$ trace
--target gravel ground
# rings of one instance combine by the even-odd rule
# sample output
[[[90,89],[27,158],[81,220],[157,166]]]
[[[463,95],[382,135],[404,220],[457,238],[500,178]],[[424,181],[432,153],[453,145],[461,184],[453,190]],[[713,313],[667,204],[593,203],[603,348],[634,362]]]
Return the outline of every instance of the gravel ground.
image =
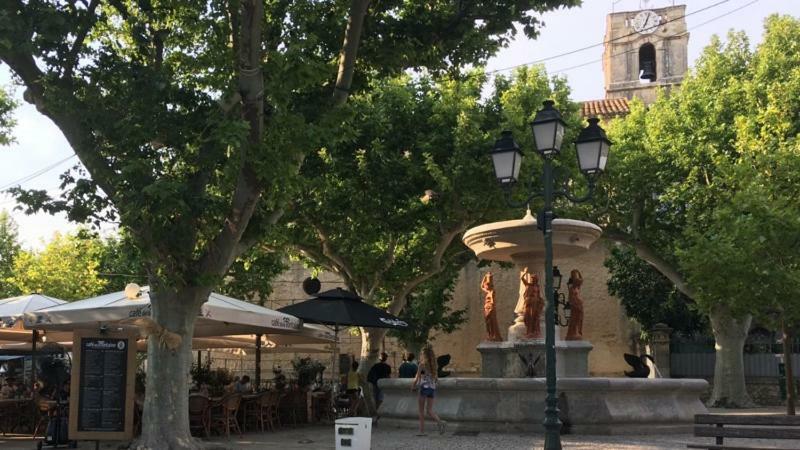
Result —
[[[543,437],[537,434],[485,433],[469,434],[449,431],[442,436],[432,430],[425,436],[417,436],[415,430],[391,428],[385,426],[373,428],[371,449],[376,450],[428,450],[445,449],[468,450],[530,450],[543,448]],[[274,432],[245,434],[242,438],[233,437],[229,440],[215,438],[211,444],[217,448],[245,449],[316,450],[331,450],[335,448],[334,441],[333,424],[301,427]],[[686,449],[686,443],[712,444],[713,438],[696,438],[689,434],[665,435],[585,436],[567,435],[562,437],[563,448],[573,450],[669,450]],[[756,448],[774,448],[800,450],[800,441],[778,441],[725,439],[727,445],[741,444]],[[36,448],[35,442],[28,436],[0,436],[0,450],[28,450]],[[712,412],[734,414],[781,413],[776,407],[750,410],[712,410]],[[117,449],[120,443],[103,443],[101,449]],[[79,449],[94,449],[94,443],[81,442]]]
[[[480,433],[476,435],[465,435],[449,432],[443,435],[431,433],[425,436],[417,436],[413,430],[401,429],[375,428],[372,435],[372,450],[425,450],[446,449],[469,450],[525,450],[542,449],[544,440],[541,435],[519,434]],[[334,444],[333,425],[304,427],[263,434],[245,434],[243,438],[215,439],[213,443],[218,448],[246,449],[315,450],[331,450],[335,448]],[[563,448],[573,450],[669,450],[686,449],[686,443],[712,443],[713,439],[695,438],[690,435],[655,435],[651,436],[562,436]],[[28,437],[13,436],[0,438],[0,449],[5,450],[35,449],[35,443]],[[800,442],[791,442],[747,440],[738,442],[759,448],[775,448],[800,450]],[[81,442],[80,449],[94,449],[93,443]],[[106,449],[117,449],[119,444],[106,443],[100,447]],[[726,444],[736,444],[736,440],[726,440]]]

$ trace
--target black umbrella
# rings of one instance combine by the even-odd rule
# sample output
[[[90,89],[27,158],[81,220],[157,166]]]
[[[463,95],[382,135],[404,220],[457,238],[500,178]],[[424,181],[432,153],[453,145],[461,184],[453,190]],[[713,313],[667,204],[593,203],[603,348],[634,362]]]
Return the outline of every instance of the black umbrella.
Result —
[[[278,311],[292,315],[310,323],[338,326],[355,326],[371,328],[384,328],[405,329],[409,328],[409,324],[399,318],[380,309],[363,302],[361,298],[355,294],[340,288],[336,288],[315,295],[312,299],[278,309]]]
[[[405,329],[411,328],[408,323],[397,317],[371,305],[364,303],[361,298],[355,294],[340,288],[337,288],[316,294],[314,298],[278,309],[278,311],[292,315],[301,319],[306,322],[333,326],[335,335],[333,363],[332,371],[335,378],[335,365],[338,342],[338,329],[353,326],[372,328],[382,328]]]

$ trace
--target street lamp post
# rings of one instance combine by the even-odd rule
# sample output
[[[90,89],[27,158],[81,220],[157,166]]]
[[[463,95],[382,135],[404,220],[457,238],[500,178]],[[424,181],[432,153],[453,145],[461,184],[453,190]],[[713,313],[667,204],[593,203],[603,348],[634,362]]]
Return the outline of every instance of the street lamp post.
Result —
[[[544,101],[544,108],[537,113],[531,125],[537,151],[543,159],[542,192],[531,192],[524,202],[513,202],[510,192],[517,181],[523,154],[510,131],[504,131],[491,152],[496,178],[506,192],[507,203],[514,207],[529,205],[532,200],[538,197],[543,198],[543,209],[538,213],[537,226],[543,232],[545,248],[545,298],[547,302],[545,314],[546,376],[546,403],[544,424],[545,432],[545,450],[561,450],[560,436],[561,422],[558,415],[555,338],[555,304],[553,284],[553,251],[552,242],[553,202],[556,197],[563,197],[575,202],[582,202],[590,199],[594,191],[596,179],[604,170],[611,144],[596,118],[589,119],[589,125],[581,131],[575,143],[579,168],[588,181],[588,192],[582,197],[572,196],[566,182],[560,190],[555,191],[552,159],[559,156],[566,126],[559,111],[553,107],[554,101]]]

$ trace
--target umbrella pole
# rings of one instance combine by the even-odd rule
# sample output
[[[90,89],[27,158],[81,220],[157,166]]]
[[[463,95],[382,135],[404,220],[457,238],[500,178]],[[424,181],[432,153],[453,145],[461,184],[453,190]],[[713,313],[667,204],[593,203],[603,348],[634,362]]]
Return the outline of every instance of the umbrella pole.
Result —
[[[255,344],[256,348],[255,361],[255,380],[256,392],[260,392],[261,380],[261,342],[262,334],[256,334],[256,340]]]
[[[333,347],[332,375],[333,390],[334,394],[338,394],[339,388],[339,380],[338,373],[336,369],[336,363],[338,356],[338,324],[334,326],[334,335],[335,337]]]
[[[37,348],[38,330],[33,330],[32,333],[31,361],[31,392],[35,392],[35,386],[37,379],[37,372],[36,368],[37,358]]]

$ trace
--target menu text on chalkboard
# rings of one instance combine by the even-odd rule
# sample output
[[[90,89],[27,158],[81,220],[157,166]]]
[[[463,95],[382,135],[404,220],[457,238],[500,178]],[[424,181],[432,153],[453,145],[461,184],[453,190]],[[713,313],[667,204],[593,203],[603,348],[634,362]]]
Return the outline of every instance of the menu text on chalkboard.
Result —
[[[106,432],[121,432],[125,430],[126,399],[128,364],[129,338],[84,337],[81,341],[78,416],[77,431]]]

